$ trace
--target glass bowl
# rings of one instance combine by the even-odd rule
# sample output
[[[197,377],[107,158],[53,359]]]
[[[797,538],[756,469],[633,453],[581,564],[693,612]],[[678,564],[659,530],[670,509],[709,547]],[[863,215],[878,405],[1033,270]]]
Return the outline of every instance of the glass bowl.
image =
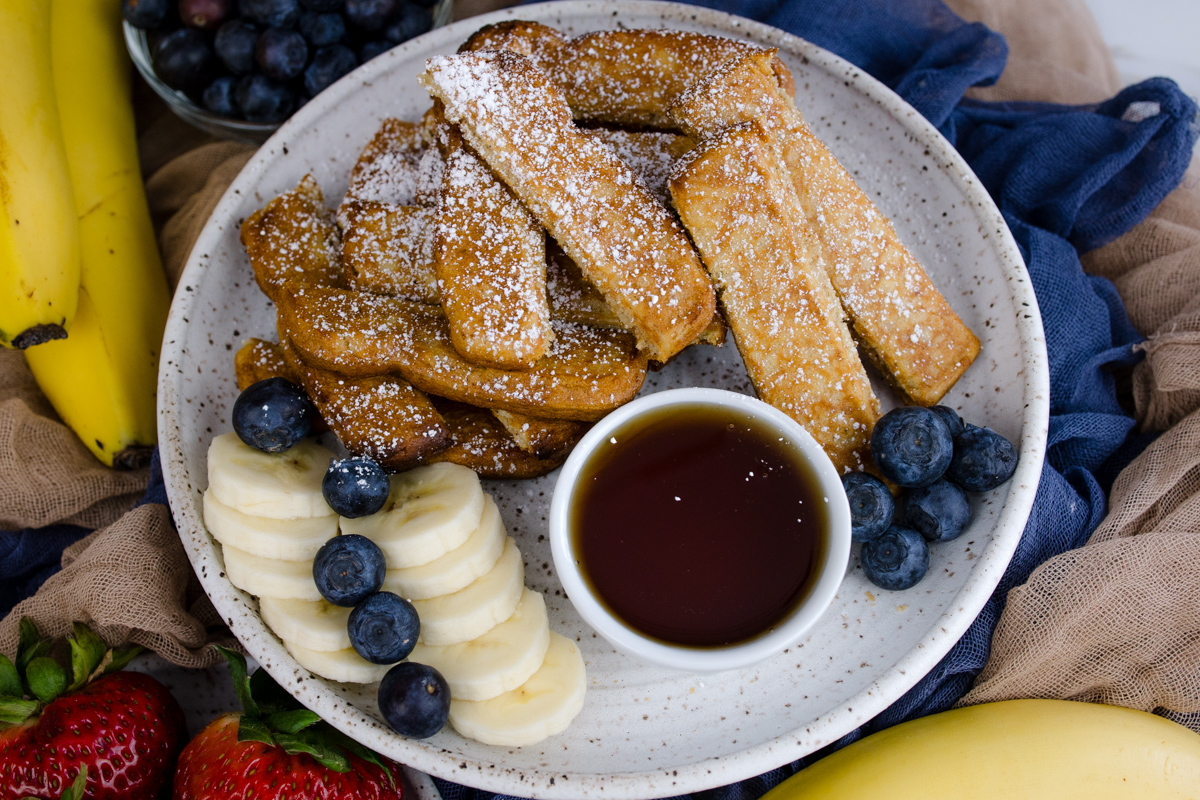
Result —
[[[257,144],[264,142],[283,123],[259,123],[222,117],[199,105],[184,93],[168,86],[157,76],[153,68],[150,44],[147,32],[123,21],[124,38],[132,60],[141,76],[166,103],[175,114],[190,124],[218,138]],[[450,22],[453,9],[453,0],[441,0],[431,9],[433,30]]]

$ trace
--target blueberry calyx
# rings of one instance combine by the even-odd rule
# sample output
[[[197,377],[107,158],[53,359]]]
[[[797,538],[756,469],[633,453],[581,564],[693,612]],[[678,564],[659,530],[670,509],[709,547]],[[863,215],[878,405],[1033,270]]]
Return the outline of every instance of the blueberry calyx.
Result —
[[[954,452],[954,444],[946,424],[939,413],[923,407],[907,406],[894,409],[879,419],[872,433],[870,442],[871,452],[879,469],[885,477],[903,487],[919,487],[931,484],[945,473]]]
[[[878,537],[863,544],[860,553],[860,560],[864,574],[871,582],[883,589],[895,591],[911,588],[923,578],[927,571],[930,556],[927,542],[921,534],[909,528],[893,525]]]
[[[411,653],[415,646],[420,633],[419,617],[412,604],[394,593],[381,591],[370,595],[355,606],[348,619],[348,632],[351,643],[356,652],[366,660],[376,664],[391,664],[401,661]]]

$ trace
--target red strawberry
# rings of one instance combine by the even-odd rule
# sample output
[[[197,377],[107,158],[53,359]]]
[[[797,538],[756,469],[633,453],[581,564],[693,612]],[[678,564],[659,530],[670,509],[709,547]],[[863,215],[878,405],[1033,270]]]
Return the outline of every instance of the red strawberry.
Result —
[[[83,797],[99,800],[135,800],[155,798],[169,782],[181,743],[184,722],[181,708],[165,687],[154,678],[140,673],[118,672],[141,648],[115,653],[103,675],[89,682],[109,650],[91,630],[78,623],[70,642],[74,679],[69,687],[66,669],[43,654],[49,650],[50,640],[40,640],[32,622],[23,619],[16,664],[0,654],[0,719],[12,726],[0,733],[0,800],[61,797],[83,769],[87,771]]]
[[[182,750],[175,777],[173,800],[343,800],[403,800],[396,766],[330,727],[280,689],[262,669],[248,676],[245,660],[241,655],[218,647],[229,662],[232,676],[245,713],[223,715],[212,722]]]

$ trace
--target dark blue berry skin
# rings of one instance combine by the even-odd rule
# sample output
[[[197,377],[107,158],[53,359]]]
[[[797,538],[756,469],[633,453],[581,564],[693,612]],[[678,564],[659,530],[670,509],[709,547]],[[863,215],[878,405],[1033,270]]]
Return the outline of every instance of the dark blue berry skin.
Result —
[[[873,431],[870,442],[871,452],[877,465],[884,476],[900,486],[909,487],[927,486],[943,475],[949,465],[954,450],[952,438],[940,415],[928,408],[909,406],[894,409],[880,418]]]
[[[387,474],[379,464],[367,457],[353,457],[345,459],[332,460],[322,482],[323,497],[333,510],[344,518],[357,518],[373,514],[382,508],[390,492],[390,482]]]
[[[290,115],[296,104],[295,94],[286,86],[263,75],[256,74],[242,77],[236,89],[236,101],[246,120],[253,122],[273,123],[282,121]]]
[[[240,0],[238,4],[240,15],[267,27],[285,27],[289,28],[295,26],[299,19],[301,11],[298,0]]]
[[[208,85],[203,94],[203,101],[206,108],[216,114],[228,118],[240,118],[241,114],[235,99],[235,92],[238,79],[232,76],[222,76]]]
[[[359,48],[359,59],[360,63],[365,63],[391,49],[395,45],[386,39],[366,42]]]
[[[343,18],[340,14],[332,13],[320,13],[308,11],[303,14],[298,24],[298,30],[315,49],[335,44],[342,40],[346,32],[346,26]]]
[[[374,31],[383,28],[390,16],[397,10],[397,0],[345,0],[345,15],[350,22],[363,30]]]
[[[954,439],[954,452],[947,474],[948,478],[966,490],[976,492],[990,491],[1007,481],[1013,474],[1017,466],[1018,452],[1011,441],[990,429],[967,426],[965,430]]]
[[[429,9],[437,4],[438,0],[410,0],[411,4],[424,8]]]
[[[216,77],[218,69],[217,60],[206,35],[197,30],[182,27],[161,38],[153,50],[152,63],[156,75],[171,88],[187,92],[200,92]]]
[[[415,647],[420,631],[420,624],[417,612],[410,602],[390,592],[378,592],[369,596],[355,606],[348,619],[348,633],[353,649],[366,660],[376,664],[393,664],[406,658]]]
[[[353,534],[335,536],[324,544],[317,553],[313,565],[313,577],[319,592],[331,604],[343,607],[352,607],[379,591],[384,580],[386,567],[384,556],[378,546],[364,536]]]
[[[256,62],[264,74],[275,80],[283,82],[295,77],[303,71],[308,58],[308,45],[301,34],[293,30],[282,28],[269,28],[260,35],[255,50]]]
[[[391,668],[381,681],[378,693],[378,704],[380,711],[393,730],[408,738],[426,738],[435,734],[443,728],[448,718],[451,697],[447,682],[437,670],[426,665],[405,661]]]
[[[938,405],[930,409],[938,414],[946,425],[952,438],[956,436],[964,430],[965,426],[963,421],[956,411],[946,406]]]
[[[860,553],[860,560],[864,574],[873,584],[887,590],[896,591],[910,588],[920,581],[927,572],[929,561],[929,551],[927,543],[919,532],[900,526],[891,526],[880,536],[863,544]]]
[[[246,444],[261,451],[275,453],[287,451],[307,435],[316,416],[316,410],[302,388],[279,376],[260,381],[246,388],[235,401],[232,414],[232,425],[239,438]]]
[[[384,34],[389,41],[398,44],[402,43],[429,31],[432,26],[432,16],[428,10],[414,5],[405,5],[385,29]]]
[[[243,75],[249,73],[255,65],[255,49],[261,30],[249,20],[235,19],[224,23],[218,31],[214,40],[215,52],[225,68],[235,75]]]
[[[174,0],[122,0],[121,6],[122,16],[130,25],[142,29],[153,29],[162,24],[168,17],[169,12]]]
[[[189,27],[211,31],[215,30],[231,15],[233,0],[178,0],[178,13],[183,24]]]
[[[317,50],[310,65],[304,71],[304,85],[306,93],[311,97],[317,94],[346,74],[352,71],[359,63],[353,51],[343,45],[334,45]]]
[[[334,11],[342,7],[344,0],[299,0],[306,9],[317,12],[329,12]]]
[[[861,472],[852,472],[842,477],[842,482],[850,505],[852,541],[860,543],[868,541],[880,535],[892,524],[896,504],[886,485],[875,476]]]
[[[907,495],[904,511],[905,524],[922,534],[929,542],[942,542],[953,540],[962,534],[971,519],[971,511],[968,498],[962,488],[943,477],[929,486],[911,490]]]

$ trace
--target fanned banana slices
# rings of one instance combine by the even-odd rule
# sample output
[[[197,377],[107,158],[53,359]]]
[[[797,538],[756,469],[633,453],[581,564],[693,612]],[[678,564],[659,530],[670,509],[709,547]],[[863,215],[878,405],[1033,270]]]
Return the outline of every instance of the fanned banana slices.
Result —
[[[463,735],[491,745],[516,746],[532,744],[564,730],[581,710],[586,686],[584,662],[575,642],[550,631],[544,597],[524,586],[524,564],[515,540],[508,536],[498,509],[471,469],[450,463],[437,463],[392,476],[390,496],[380,513],[357,519],[339,518],[323,500],[320,483],[333,453],[307,440],[283,454],[268,454],[253,450],[231,433],[215,438],[209,450],[209,487],[204,496],[205,523],[222,546],[227,575],[234,585],[258,597],[261,616],[303,667],[330,680],[353,683],[375,683],[390,667],[369,663],[352,649],[347,631],[348,610],[322,600],[312,577],[312,560],[323,543],[340,532],[368,536],[383,550],[388,567],[383,588],[411,600],[421,620],[421,637],[409,660],[434,666],[446,679],[453,695],[449,722]]]

